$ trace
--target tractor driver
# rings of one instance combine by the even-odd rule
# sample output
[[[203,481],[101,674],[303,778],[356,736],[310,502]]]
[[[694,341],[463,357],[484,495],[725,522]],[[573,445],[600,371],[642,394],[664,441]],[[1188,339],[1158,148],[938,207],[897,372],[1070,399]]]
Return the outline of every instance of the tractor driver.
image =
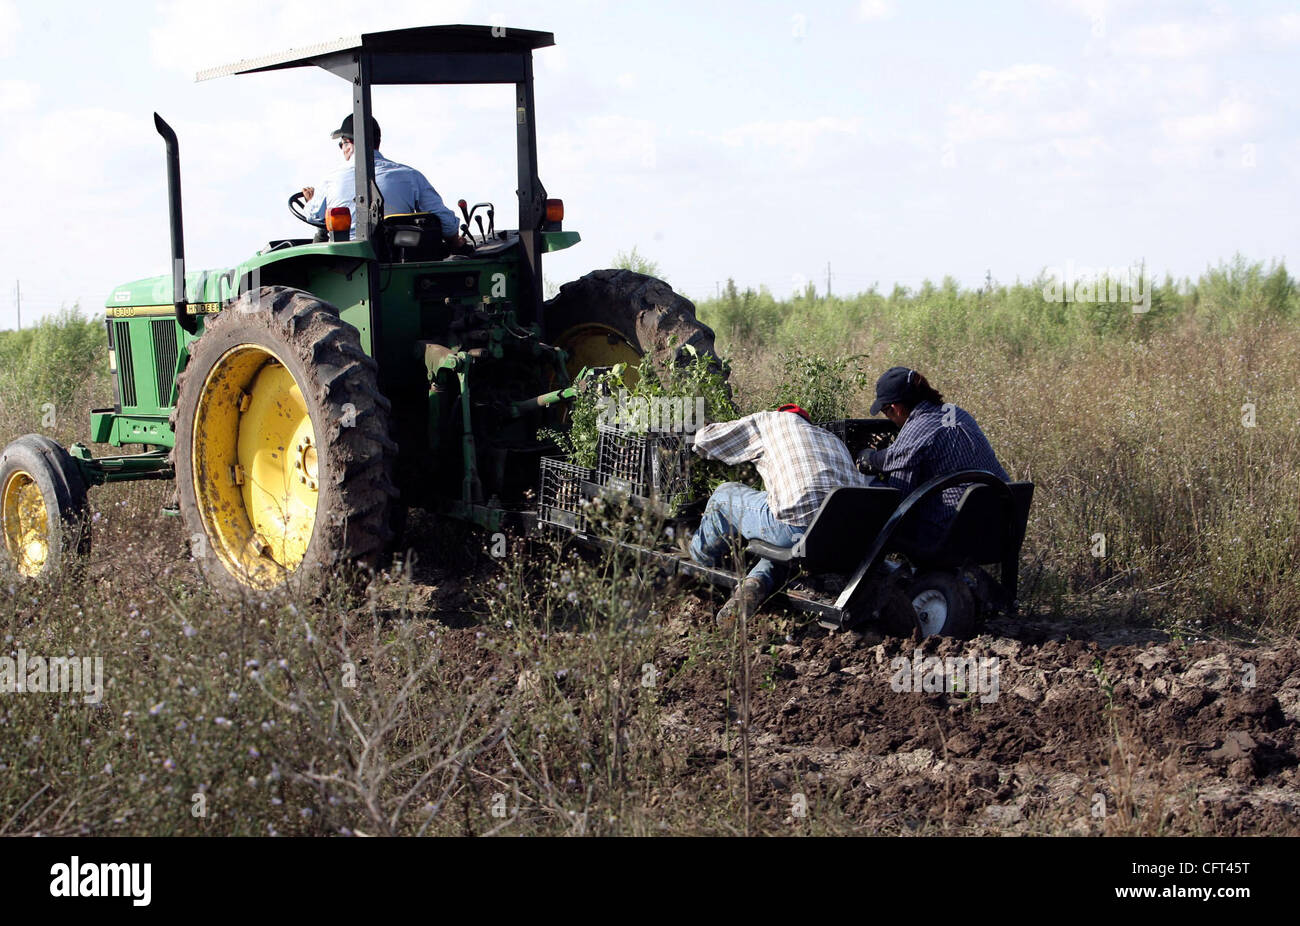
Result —
[[[777,411],[763,411],[732,421],[707,424],[694,434],[694,450],[703,457],[732,465],[753,461],[762,477],[766,492],[735,482],[722,484],[711,494],[699,528],[690,541],[690,555],[699,564],[716,567],[738,539],[761,539],[778,547],[792,547],[800,539],[827,495],[838,486],[866,486],[867,478],[857,471],[847,447],[836,435],[811,423],[808,413],[797,405],[787,403]],[[782,580],[776,563],[761,558],[716,615],[716,623],[724,630],[733,627],[742,610],[751,617]]]
[[[884,450],[862,450],[856,460],[860,471],[879,474],[877,483],[899,488],[905,496],[932,478],[965,470],[984,470],[1009,483],[1010,478],[999,463],[989,442],[971,414],[950,403],[944,403],[943,396],[917,371],[900,366],[891,368],[881,375],[876,386],[876,397],[869,412],[874,415],[881,412],[900,429],[893,442]],[[915,514],[914,527],[908,539],[927,547],[939,540],[956,513],[956,506],[964,491],[963,485],[945,489],[941,497],[930,498]]]
[[[381,135],[378,122],[371,118],[375,149],[373,153],[375,181],[383,199],[382,204],[385,214],[393,215],[419,212],[436,214],[441,222],[443,238],[457,238],[458,224],[456,217],[422,173],[410,167],[384,158],[379,150]],[[326,180],[321,198],[313,204],[315,188],[306,186],[301,192],[308,205],[304,213],[316,221],[323,221],[329,207],[347,206],[351,211],[354,231],[356,226],[355,185],[355,167],[350,162],[354,152],[353,117],[350,113],[329,137],[337,139],[345,163]]]

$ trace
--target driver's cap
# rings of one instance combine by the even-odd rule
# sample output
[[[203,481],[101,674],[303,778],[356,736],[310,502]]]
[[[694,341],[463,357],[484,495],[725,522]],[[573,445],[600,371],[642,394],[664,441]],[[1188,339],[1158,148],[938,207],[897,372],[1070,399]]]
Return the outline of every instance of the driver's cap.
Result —
[[[343,120],[339,128],[331,133],[330,138],[346,138],[350,140],[354,139],[353,124],[353,114],[348,114]],[[372,116],[372,130],[377,137],[380,133],[379,124]]]

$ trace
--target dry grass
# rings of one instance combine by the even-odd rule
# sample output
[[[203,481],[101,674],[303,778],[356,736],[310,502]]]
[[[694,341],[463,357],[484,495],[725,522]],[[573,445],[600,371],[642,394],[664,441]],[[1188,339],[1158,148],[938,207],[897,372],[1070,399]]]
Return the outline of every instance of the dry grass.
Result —
[[[792,832],[789,806],[756,807],[737,720],[748,717],[747,692],[766,678],[752,660],[772,643],[773,622],[745,630],[747,639],[722,638],[697,617],[705,605],[682,588],[649,584],[625,558],[580,556],[558,545],[517,546],[499,563],[476,551],[483,537],[428,521],[415,542],[423,563],[442,563],[442,570],[398,569],[358,592],[348,583],[233,603],[213,598],[184,553],[179,525],[159,514],[167,487],[144,483],[95,490],[95,548],[86,569],[42,585],[0,582],[0,632],[7,648],[42,654],[102,655],[108,687],[102,705],[85,707],[78,696],[0,697],[0,834],[653,833]],[[1094,614],[1098,619],[1293,635],[1300,624],[1300,582],[1295,571],[1300,463],[1300,328],[1248,285],[1210,279],[1185,311],[1108,329],[1094,319],[1039,336],[1014,313],[1024,294],[1008,290],[997,312],[1003,334],[995,338],[966,304],[981,297],[939,289],[912,296],[900,318],[890,317],[891,301],[786,305],[773,330],[720,328],[738,399],[749,411],[810,385],[785,381],[786,355],[796,348],[834,360],[865,353],[871,377],[896,362],[920,368],[951,400],[975,413],[1010,473],[1038,485],[1025,553],[1024,600],[1032,612]],[[107,399],[98,324],[65,321],[6,355],[0,397],[8,437],[43,430],[65,443],[85,437],[86,411]],[[1161,764],[1116,724],[1108,764],[1117,832],[1160,832],[1165,815],[1142,811],[1134,776]],[[721,757],[703,763],[672,734],[687,687],[704,679],[716,685]],[[842,813],[834,790],[807,787],[809,814],[795,822],[798,833],[854,833],[862,824]],[[870,395],[851,384],[840,391],[849,413],[865,414]],[[1223,324],[1209,307],[1230,296],[1245,306]],[[67,372],[51,380],[45,367],[62,355]],[[58,409],[53,428],[40,426],[46,401]],[[1255,405],[1256,427],[1241,424],[1246,402]],[[1091,555],[1095,534],[1105,534],[1106,556]],[[90,346],[59,354],[61,339]]]

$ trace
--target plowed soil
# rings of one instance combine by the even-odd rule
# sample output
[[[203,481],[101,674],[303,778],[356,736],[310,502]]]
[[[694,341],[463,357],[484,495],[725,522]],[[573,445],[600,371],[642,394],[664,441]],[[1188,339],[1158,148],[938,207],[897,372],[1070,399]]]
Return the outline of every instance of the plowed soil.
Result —
[[[868,631],[831,632],[811,624],[796,625],[779,644],[753,645],[782,614],[770,605],[747,630],[751,638],[749,757],[752,800],[757,811],[793,824],[805,813],[832,812],[850,826],[878,833],[928,832],[1096,834],[1300,834],[1300,644],[1290,640],[1267,644],[1172,638],[1155,628],[1127,627],[1091,630],[1085,623],[995,619],[973,640],[895,638]],[[692,592],[680,612],[667,617],[670,640],[655,659],[670,672],[661,697],[661,747],[685,757],[678,775],[734,780],[743,762],[738,639],[731,640],[731,658],[698,659],[698,638],[710,632],[718,598]],[[971,677],[964,690],[900,691],[899,659],[921,657],[996,659],[996,689]],[[453,629],[449,647],[463,650],[484,677],[502,670],[469,628]],[[442,577],[434,597],[453,609],[465,599],[464,575]]]

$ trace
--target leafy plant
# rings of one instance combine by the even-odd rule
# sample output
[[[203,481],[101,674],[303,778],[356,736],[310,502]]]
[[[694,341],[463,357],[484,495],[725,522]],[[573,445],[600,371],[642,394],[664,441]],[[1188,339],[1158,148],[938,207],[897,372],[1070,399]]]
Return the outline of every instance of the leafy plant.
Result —
[[[873,373],[862,363],[867,357],[863,354],[831,359],[821,354],[808,353],[798,348],[779,356],[783,373],[774,402],[795,402],[807,410],[813,421],[824,421],[848,417],[848,401],[855,391],[863,389],[873,382]]]

